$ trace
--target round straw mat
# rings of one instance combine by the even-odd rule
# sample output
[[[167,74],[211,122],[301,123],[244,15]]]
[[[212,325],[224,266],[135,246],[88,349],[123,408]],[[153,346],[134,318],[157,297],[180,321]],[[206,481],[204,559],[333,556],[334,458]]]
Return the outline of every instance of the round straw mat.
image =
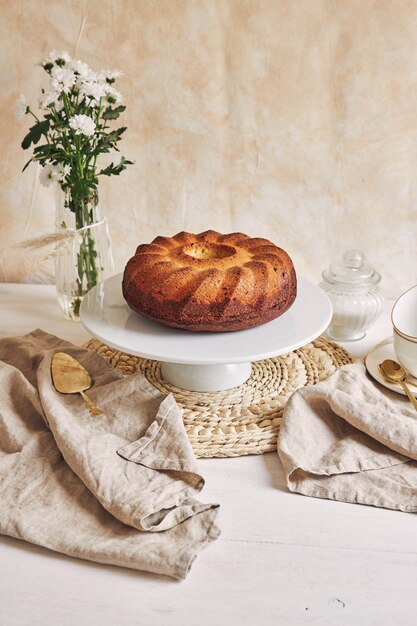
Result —
[[[228,390],[216,392],[194,392],[172,386],[161,378],[160,362],[130,355],[113,349],[96,339],[89,340],[84,347],[97,352],[124,375],[131,375],[138,370],[162,393],[172,393],[181,409],[187,434],[197,457],[231,457],[269,452],[276,449],[278,432],[284,407],[290,395],[300,387],[313,384],[325,379],[341,366],[352,362],[347,352],[339,346],[323,338],[320,338],[302,348],[285,355],[252,363],[251,377],[243,384]]]

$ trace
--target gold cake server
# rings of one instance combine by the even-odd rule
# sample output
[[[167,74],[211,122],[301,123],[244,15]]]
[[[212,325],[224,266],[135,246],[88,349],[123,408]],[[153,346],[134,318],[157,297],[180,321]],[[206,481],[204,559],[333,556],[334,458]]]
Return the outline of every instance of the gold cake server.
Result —
[[[87,395],[85,391],[89,389],[92,385],[92,380],[86,369],[74,358],[68,354],[63,352],[58,352],[53,355],[51,366],[51,373],[54,386],[57,391],[64,394],[69,394],[80,393],[88,408],[91,416],[96,417],[104,414],[91,399]]]

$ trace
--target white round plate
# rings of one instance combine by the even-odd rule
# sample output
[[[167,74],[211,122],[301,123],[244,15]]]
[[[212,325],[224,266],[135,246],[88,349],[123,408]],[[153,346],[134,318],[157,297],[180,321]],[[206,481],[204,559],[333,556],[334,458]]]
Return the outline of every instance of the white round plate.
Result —
[[[122,274],[118,274],[95,287],[84,297],[80,311],[80,318],[85,328],[94,336],[113,348],[138,356],[172,363],[193,364],[202,364],[241,363],[273,357],[290,352],[312,341],[325,331],[329,324],[332,316],[332,306],[329,298],[322,289],[302,278],[298,279],[298,295],[292,307],[284,314],[271,322],[247,330],[220,333],[202,332],[193,332],[170,328],[154,322],[132,311],[124,300],[122,293]]]
[[[387,359],[397,360],[394,351],[392,339],[387,339],[386,341],[380,344],[368,354],[365,360],[365,364],[368,372],[375,380],[387,388],[402,395],[406,395],[400,384],[389,382],[383,377],[378,368],[378,365],[382,362]],[[417,380],[410,376],[409,377],[408,385],[413,395],[417,396],[417,387],[410,383],[413,380],[417,386]]]

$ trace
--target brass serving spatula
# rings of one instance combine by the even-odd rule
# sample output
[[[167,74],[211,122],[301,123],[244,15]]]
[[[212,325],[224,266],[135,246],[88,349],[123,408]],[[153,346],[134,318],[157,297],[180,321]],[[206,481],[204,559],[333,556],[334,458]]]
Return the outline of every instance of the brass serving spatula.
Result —
[[[103,415],[103,413],[91,399],[87,395],[85,391],[89,389],[92,385],[92,379],[87,371],[78,361],[68,354],[61,352],[56,352],[52,358],[51,367],[52,380],[55,388],[59,393],[68,394],[80,393],[84,400],[89,410],[90,415],[94,417]]]

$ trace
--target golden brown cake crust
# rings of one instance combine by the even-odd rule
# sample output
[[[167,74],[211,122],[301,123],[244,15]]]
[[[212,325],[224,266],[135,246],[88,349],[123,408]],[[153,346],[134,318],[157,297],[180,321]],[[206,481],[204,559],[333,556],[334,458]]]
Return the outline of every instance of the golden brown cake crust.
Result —
[[[122,287],[125,300],[133,310],[155,321],[167,326],[195,331],[211,331],[216,332],[242,330],[268,322],[284,313],[293,303],[296,297],[297,281],[293,264],[287,253],[267,239],[252,238],[242,233],[223,234],[210,230],[199,234],[181,232],[173,237],[157,237],[149,244],[139,245],[134,256],[128,261],[124,273]]]

